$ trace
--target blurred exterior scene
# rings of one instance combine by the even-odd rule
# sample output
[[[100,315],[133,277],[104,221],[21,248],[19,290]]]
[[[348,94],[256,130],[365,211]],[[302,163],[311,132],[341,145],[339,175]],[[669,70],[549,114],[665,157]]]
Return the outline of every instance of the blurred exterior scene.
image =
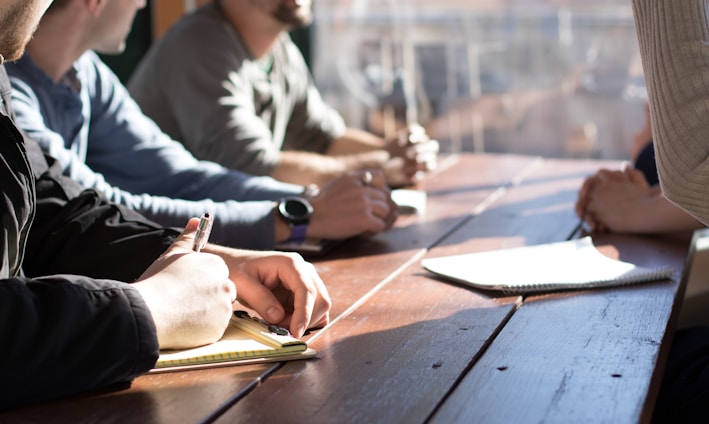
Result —
[[[646,94],[630,3],[626,0],[497,0],[323,0],[314,2],[315,18],[311,34],[312,72],[325,100],[341,112],[349,125],[365,127],[388,136],[406,122],[420,122],[441,144],[443,151],[505,152],[560,157],[628,159],[632,134],[643,126]]]

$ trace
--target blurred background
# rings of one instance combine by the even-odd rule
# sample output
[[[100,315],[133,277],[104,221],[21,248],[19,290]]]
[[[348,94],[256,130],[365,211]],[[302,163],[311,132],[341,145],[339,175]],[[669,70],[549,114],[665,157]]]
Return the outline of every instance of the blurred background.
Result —
[[[643,126],[646,94],[630,3],[626,0],[371,0],[314,0],[315,21],[311,27],[291,34],[307,58],[316,83],[326,100],[340,111],[350,125],[363,127],[387,135],[410,122],[419,122],[440,142],[444,151],[505,152],[560,157],[628,159],[632,134]],[[136,19],[128,50],[123,56],[105,58],[124,81],[129,77],[132,67],[167,24],[165,9],[172,9],[183,0],[152,0]],[[184,0],[185,10],[196,7],[205,0]]]
[[[385,133],[408,121],[419,121],[450,151],[510,152],[558,157],[628,158],[631,134],[643,126],[645,91],[630,1],[547,0],[490,1],[470,0],[328,0],[315,2],[315,20],[311,36],[313,75],[327,101],[336,106],[350,124],[365,126]]]

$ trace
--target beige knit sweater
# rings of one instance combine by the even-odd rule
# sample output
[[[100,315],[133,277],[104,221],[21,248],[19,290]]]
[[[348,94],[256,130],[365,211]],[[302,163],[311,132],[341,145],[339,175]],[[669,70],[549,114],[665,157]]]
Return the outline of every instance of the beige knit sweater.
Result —
[[[666,197],[705,224],[709,224],[709,17],[707,0],[633,0],[638,37],[649,96],[653,136],[662,190]]]

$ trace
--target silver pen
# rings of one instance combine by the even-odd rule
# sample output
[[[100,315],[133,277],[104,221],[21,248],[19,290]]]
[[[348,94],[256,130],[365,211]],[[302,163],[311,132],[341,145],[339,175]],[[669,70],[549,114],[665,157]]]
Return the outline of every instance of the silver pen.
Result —
[[[212,214],[205,213],[201,216],[195,237],[194,241],[193,250],[196,252],[200,252],[207,242],[209,238],[212,226],[213,218]]]

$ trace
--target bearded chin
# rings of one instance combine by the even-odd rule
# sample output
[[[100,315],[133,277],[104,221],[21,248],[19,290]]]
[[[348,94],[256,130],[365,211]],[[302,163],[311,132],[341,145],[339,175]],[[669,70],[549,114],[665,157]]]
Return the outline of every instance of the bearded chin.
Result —
[[[19,59],[23,56],[27,42],[23,40],[13,39],[9,44],[5,51],[0,52],[5,61],[15,61]]]
[[[0,35],[0,52],[6,61],[15,61],[19,59],[23,56],[25,49],[37,27],[39,24],[39,18],[41,15],[34,11],[30,3],[24,3],[9,11],[7,15],[3,16],[0,22],[0,26],[10,26],[9,22],[14,24],[21,23],[19,27],[17,27],[13,30],[7,31]],[[36,14],[36,22],[30,27],[30,17]]]
[[[286,7],[282,7],[277,11],[275,12],[274,17],[280,22],[286,25],[292,29],[298,29],[310,25],[313,19],[311,11],[307,8],[300,8],[296,10],[292,10]]]

